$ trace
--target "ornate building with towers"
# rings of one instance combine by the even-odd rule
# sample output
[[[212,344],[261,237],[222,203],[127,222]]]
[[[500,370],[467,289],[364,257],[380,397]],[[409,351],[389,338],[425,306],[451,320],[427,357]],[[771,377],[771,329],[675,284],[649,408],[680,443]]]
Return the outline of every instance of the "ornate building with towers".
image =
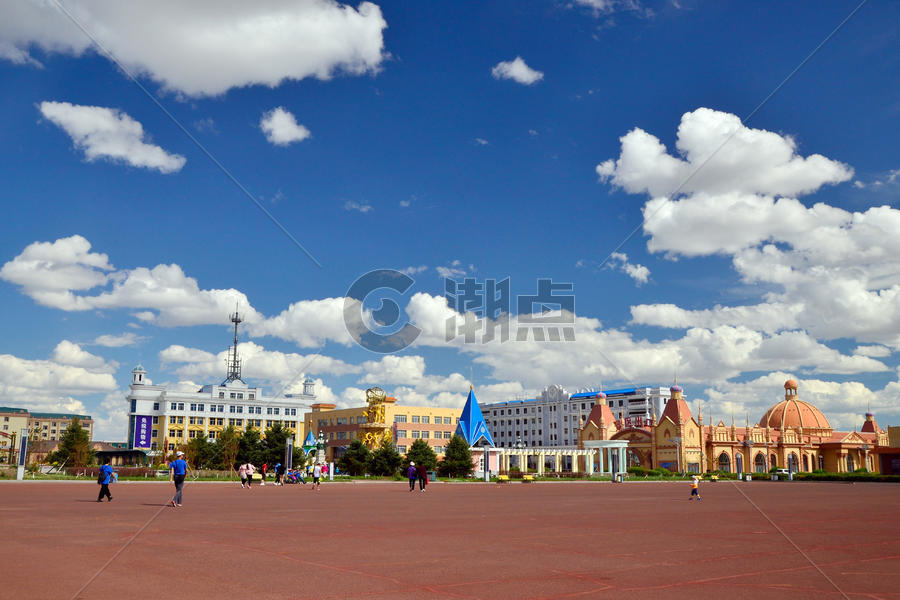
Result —
[[[791,379],[784,383],[785,398],[767,410],[756,424],[737,427],[733,420],[729,427],[723,422],[704,424],[701,409],[695,419],[683,397],[683,390],[676,384],[670,388],[671,396],[658,420],[653,414],[647,427],[628,426],[615,418],[602,393],[579,433],[579,447],[592,440],[628,440],[627,465],[687,472],[721,471],[735,473],[766,472],[773,468],[802,472],[821,470],[832,472],[850,472],[862,468],[878,473],[893,471],[883,463],[892,455],[887,432],[877,426],[873,413],[867,412],[859,431],[843,432],[834,430],[823,413],[813,405],[798,398],[798,383]]]

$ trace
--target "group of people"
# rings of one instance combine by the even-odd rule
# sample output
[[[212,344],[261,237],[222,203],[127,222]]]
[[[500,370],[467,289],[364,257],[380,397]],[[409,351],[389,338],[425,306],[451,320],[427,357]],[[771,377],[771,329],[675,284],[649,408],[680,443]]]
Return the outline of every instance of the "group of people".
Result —
[[[417,466],[412,460],[407,470],[407,475],[409,480],[410,492],[414,491],[417,480],[418,482],[420,491],[425,493],[428,480],[428,475],[426,467],[421,464]]]
[[[294,483],[299,482],[305,485],[306,482],[300,470],[293,470],[287,473],[284,465],[277,463],[275,467],[275,485],[283,486],[287,475],[287,480]],[[253,475],[257,470],[255,466],[249,461],[239,466],[238,471],[241,481],[241,488],[251,489],[253,480]],[[328,466],[321,463],[317,463],[310,467],[313,478],[313,490],[319,489],[322,477],[328,473]],[[265,485],[267,466],[265,462],[259,470],[262,476],[261,485]]]

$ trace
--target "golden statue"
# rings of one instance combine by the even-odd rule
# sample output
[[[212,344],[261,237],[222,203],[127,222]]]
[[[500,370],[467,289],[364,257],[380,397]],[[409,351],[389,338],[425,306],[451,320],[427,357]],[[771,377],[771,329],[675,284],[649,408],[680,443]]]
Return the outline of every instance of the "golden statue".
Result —
[[[364,413],[368,423],[376,423],[383,424],[385,420],[385,409],[384,404],[386,397],[385,391],[377,387],[366,389],[366,397],[368,408]]]

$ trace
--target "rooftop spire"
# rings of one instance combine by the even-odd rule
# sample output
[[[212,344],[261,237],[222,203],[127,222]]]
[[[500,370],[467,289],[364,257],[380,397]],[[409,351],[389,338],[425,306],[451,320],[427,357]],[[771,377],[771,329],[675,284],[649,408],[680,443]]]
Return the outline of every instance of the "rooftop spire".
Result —
[[[236,303],[236,310],[231,316],[231,321],[234,325],[234,336],[233,345],[229,356],[226,360],[226,367],[227,371],[226,378],[223,384],[236,381],[244,382],[241,377],[241,361],[238,357],[237,351],[238,347],[238,326],[242,321],[238,311]]]

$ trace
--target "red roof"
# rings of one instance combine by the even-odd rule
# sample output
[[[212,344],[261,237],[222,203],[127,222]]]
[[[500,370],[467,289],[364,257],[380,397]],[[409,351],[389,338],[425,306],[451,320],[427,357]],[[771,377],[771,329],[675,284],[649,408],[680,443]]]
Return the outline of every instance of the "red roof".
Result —
[[[602,402],[593,406],[587,419],[586,423],[593,422],[596,427],[600,428],[600,422],[602,417],[603,421],[604,427],[608,427],[616,422],[616,420],[609,406],[604,402]]]
[[[660,418],[661,422],[665,417],[669,417],[675,424],[680,424],[692,419],[692,415],[686,401],[679,395],[672,397],[668,402]]]

